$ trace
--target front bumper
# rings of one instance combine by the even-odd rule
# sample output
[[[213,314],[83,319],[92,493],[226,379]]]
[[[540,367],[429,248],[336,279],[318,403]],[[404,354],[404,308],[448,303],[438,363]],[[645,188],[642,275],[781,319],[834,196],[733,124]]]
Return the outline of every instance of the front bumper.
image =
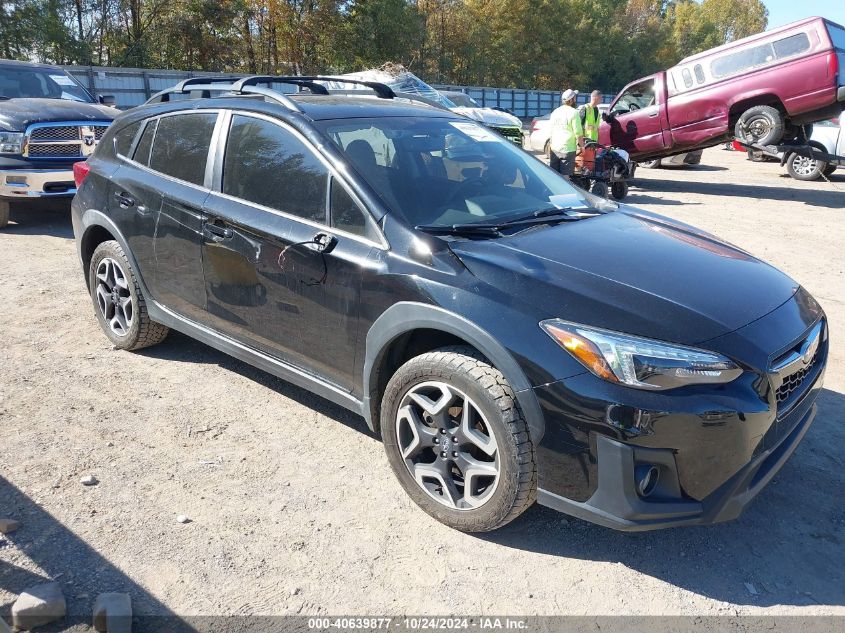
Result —
[[[72,197],[76,192],[74,178],[72,169],[14,169],[12,170],[0,170],[0,198],[12,199],[23,198]]]

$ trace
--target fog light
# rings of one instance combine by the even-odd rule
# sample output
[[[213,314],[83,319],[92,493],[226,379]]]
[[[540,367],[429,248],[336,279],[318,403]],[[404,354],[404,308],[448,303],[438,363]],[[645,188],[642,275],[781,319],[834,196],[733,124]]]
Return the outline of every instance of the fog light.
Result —
[[[642,497],[647,497],[652,494],[657,485],[659,478],[659,469],[652,465],[644,465],[635,467],[635,478],[637,493]]]

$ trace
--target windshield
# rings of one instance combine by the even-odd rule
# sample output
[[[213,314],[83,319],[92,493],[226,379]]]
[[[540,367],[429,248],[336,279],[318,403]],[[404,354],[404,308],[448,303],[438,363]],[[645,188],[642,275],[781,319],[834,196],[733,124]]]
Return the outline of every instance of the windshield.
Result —
[[[351,119],[318,122],[324,132],[345,154],[358,172],[382,198],[387,206],[401,216],[412,226],[449,226],[460,224],[499,222],[538,211],[560,208],[590,208],[600,205],[606,210],[599,199],[571,185],[567,180],[535,158],[476,122],[433,118],[390,117],[377,119]]]
[[[464,107],[475,108],[480,107],[472,98],[465,94],[461,93],[449,93],[448,97],[456,106],[460,107]]]
[[[40,98],[61,99],[89,103],[93,102],[91,95],[69,75],[58,69],[35,68],[23,65],[0,65],[0,98],[4,97],[8,99],[23,98]]]

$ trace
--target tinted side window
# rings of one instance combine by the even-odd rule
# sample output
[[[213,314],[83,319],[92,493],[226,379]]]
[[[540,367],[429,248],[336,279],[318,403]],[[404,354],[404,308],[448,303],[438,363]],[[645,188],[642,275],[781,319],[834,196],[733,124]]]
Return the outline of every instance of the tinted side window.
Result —
[[[142,122],[136,122],[125,127],[118,131],[114,137],[114,142],[115,150],[119,155],[128,156],[133,142]]]
[[[372,220],[366,217],[366,213],[362,210],[343,186],[335,180],[332,180],[331,187],[330,207],[331,219],[330,225],[335,228],[376,241],[380,240],[373,225]]]
[[[770,43],[759,46],[743,50],[714,60],[711,64],[711,71],[714,77],[719,78],[739,73],[745,70],[766,64],[774,60],[774,51]]]
[[[699,63],[694,67],[694,71],[696,79],[699,84],[703,84],[705,81],[705,76],[703,68]]]
[[[178,179],[197,185],[203,185],[210,141],[217,117],[216,113],[197,113],[162,117],[159,121],[154,143],[151,151],[149,164],[150,168]]]
[[[806,33],[801,33],[776,41],[773,45],[776,55],[780,59],[790,57],[810,50],[810,42]]]
[[[226,149],[223,174],[223,192],[236,197],[310,220],[325,223],[326,219],[326,198],[328,179],[328,170],[307,146],[291,133],[277,124],[259,119],[237,115],[233,118]]]
[[[158,119],[148,121],[135,149],[134,156],[135,161],[144,165],[148,165],[149,161],[151,148],[157,125]]]
[[[686,87],[689,88],[693,86],[693,81],[692,76],[688,68],[683,68],[682,74],[684,81]]]

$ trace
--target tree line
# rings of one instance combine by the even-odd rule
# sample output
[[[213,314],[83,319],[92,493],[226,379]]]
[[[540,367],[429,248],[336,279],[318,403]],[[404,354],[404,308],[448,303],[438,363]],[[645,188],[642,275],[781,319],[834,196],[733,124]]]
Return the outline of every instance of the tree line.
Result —
[[[49,63],[280,74],[356,71],[391,62],[403,65],[431,83],[549,89],[559,89],[565,86],[613,91],[635,78],[669,66],[688,55],[766,29],[768,11],[760,0],[0,0],[0,53],[4,58],[37,60]]]

